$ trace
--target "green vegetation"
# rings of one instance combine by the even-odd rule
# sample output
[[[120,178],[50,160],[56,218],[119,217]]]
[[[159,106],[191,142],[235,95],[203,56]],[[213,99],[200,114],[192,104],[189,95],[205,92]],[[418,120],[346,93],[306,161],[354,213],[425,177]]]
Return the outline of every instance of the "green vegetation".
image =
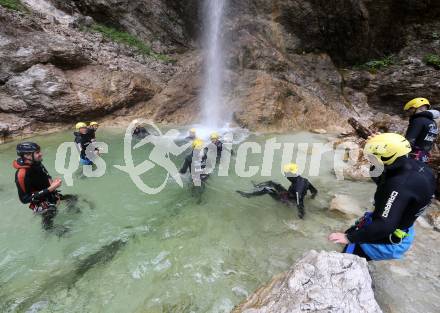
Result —
[[[426,64],[440,70],[440,56],[435,54],[430,54],[426,56],[425,56],[424,60],[425,64]]]
[[[151,56],[159,60],[166,62],[176,62],[171,58],[162,54],[158,54],[152,51],[151,48],[138,38],[137,37],[126,32],[120,31],[114,28],[110,27],[100,24],[93,24],[88,30],[101,33],[104,37],[114,42],[120,43],[134,48],[141,54]]]
[[[431,36],[432,38],[432,39],[436,40],[440,39],[440,34],[437,32],[432,32]]]
[[[12,10],[25,12],[26,11],[26,7],[18,0],[0,0],[0,6],[2,6],[8,9]]]
[[[392,55],[381,58],[383,59],[372,60],[363,64],[356,66],[355,67],[355,68],[365,70],[367,70],[371,72],[375,72],[382,69],[386,68],[394,64],[395,64],[395,62]]]

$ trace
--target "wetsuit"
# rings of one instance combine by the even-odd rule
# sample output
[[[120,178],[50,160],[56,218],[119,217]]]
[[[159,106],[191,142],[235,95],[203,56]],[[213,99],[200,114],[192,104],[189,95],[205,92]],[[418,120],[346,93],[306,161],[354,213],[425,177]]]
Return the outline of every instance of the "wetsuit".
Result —
[[[416,220],[430,203],[435,190],[435,180],[433,172],[428,166],[421,162],[410,158],[400,157],[391,166],[386,166],[383,174],[376,180],[377,188],[374,198],[375,208],[368,218],[368,222],[353,226],[346,231],[347,239],[352,243],[356,244],[355,254],[362,256],[363,253],[373,260],[400,258],[409,248],[414,237],[413,225]],[[398,228],[410,235],[402,239],[397,237],[394,233]]]
[[[136,127],[133,131],[133,136],[139,139],[143,139],[149,135],[149,132],[143,127]]]
[[[94,163],[89,159],[87,158],[86,154],[86,150],[89,144],[91,144],[93,137],[95,133],[93,130],[93,132],[88,129],[87,133],[83,134],[79,132],[74,132],[75,140],[73,141],[77,144],[80,151],[80,163],[83,165],[91,165]]]
[[[438,135],[438,128],[436,123],[433,119],[437,111],[433,110],[429,110],[414,114],[410,119],[408,128],[405,137],[410,142],[412,149],[411,156],[414,158],[423,162],[429,162],[430,153]]]
[[[206,180],[209,176],[209,174],[204,174],[202,173],[206,166],[207,156],[207,148],[205,148],[198,164],[195,164],[193,167],[192,161],[193,163],[194,150],[193,150],[186,156],[183,164],[180,170],[179,171],[180,174],[184,174],[189,170],[192,175],[193,168],[196,172],[194,176],[193,174],[193,180],[195,175],[196,177],[198,172],[199,174],[200,172],[200,178],[202,182]]]
[[[217,147],[217,158],[218,160],[221,156],[221,155],[223,148],[223,144],[220,140],[216,140],[216,141],[212,143]]]
[[[45,167],[41,162],[35,162],[31,164],[21,158],[20,158],[13,162],[13,167],[17,170],[15,176],[15,180],[20,201],[25,204],[29,203],[29,207],[36,213],[41,213],[43,216],[43,227],[47,229],[51,228],[54,225],[52,221],[56,214],[56,205],[60,198],[59,194],[55,191],[51,193],[48,189],[51,183],[51,177]]]
[[[269,181],[257,184],[254,184],[255,190],[249,193],[238,191],[237,192],[243,196],[247,197],[268,194],[274,199],[283,202],[287,204],[294,201],[298,209],[298,217],[303,218],[305,214],[304,205],[304,197],[310,189],[313,198],[315,197],[318,191],[308,180],[300,176],[296,177],[287,177],[291,184],[288,190],[284,188],[281,184],[276,183],[272,181]]]
[[[88,128],[88,133],[90,137],[91,142],[92,141],[96,141],[96,129],[92,128]]]

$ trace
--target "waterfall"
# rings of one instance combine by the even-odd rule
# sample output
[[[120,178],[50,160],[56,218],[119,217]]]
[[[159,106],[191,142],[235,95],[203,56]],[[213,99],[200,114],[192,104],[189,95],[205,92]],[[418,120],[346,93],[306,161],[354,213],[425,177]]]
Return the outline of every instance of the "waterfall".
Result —
[[[203,17],[204,32],[203,39],[203,48],[205,52],[204,65],[204,76],[202,94],[201,93],[202,119],[201,124],[209,128],[213,129],[221,127],[222,119],[223,91],[224,68],[223,57],[223,46],[221,34],[222,30],[224,9],[226,0],[204,0]]]

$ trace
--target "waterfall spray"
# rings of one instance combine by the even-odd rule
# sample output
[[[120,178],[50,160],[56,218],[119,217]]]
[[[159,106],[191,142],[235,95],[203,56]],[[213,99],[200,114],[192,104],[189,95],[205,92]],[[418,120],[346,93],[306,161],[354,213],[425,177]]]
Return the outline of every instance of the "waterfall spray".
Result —
[[[201,104],[203,112],[202,119],[202,125],[212,128],[216,128],[221,127],[222,118],[221,118],[223,99],[223,78],[224,80],[223,70],[224,66],[223,61],[223,51],[221,34],[223,21],[223,15],[226,0],[205,0],[204,7],[204,29],[203,48],[205,52],[204,67],[204,79],[203,88],[201,96]]]

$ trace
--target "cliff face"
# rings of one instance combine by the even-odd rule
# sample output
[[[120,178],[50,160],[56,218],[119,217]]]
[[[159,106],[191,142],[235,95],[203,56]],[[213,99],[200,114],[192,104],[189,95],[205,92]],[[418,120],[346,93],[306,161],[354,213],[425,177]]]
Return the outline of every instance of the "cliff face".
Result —
[[[369,1],[306,1],[230,0],[227,5],[224,31],[226,66],[225,111],[229,112],[238,125],[255,130],[283,130],[321,128],[340,130],[345,127],[345,117],[353,116],[367,123],[398,120],[394,115],[401,112],[402,105],[413,97],[424,96],[436,104],[440,99],[440,74],[434,56],[440,56],[440,5],[439,1],[391,0]],[[165,123],[189,123],[199,121],[199,100],[203,64],[198,41],[201,30],[202,1],[150,0],[119,1],[87,0],[59,1],[25,0],[28,9],[18,12],[0,7],[0,111],[0,130],[4,135],[27,131],[46,122],[71,123],[78,120],[106,117],[141,115]]]

